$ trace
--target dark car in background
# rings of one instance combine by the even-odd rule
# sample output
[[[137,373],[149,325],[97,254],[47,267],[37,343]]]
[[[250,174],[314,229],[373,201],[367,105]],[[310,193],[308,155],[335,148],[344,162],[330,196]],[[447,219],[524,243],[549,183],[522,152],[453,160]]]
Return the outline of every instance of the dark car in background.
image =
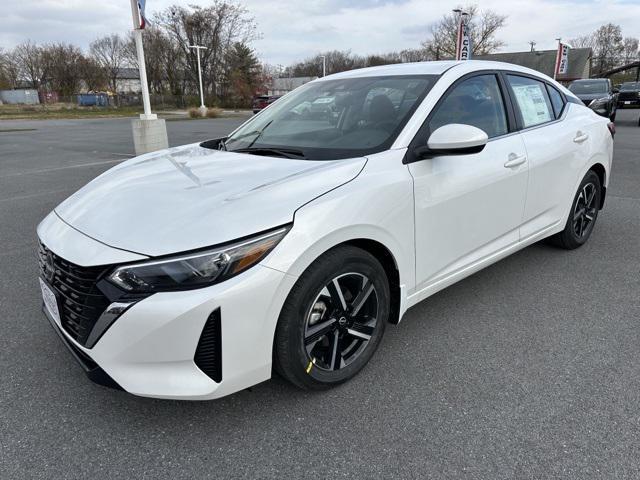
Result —
[[[256,114],[281,97],[282,96],[270,95],[260,95],[254,97],[252,103],[252,109],[254,114]]]
[[[620,87],[618,98],[618,108],[623,108],[626,106],[636,106],[640,105],[640,82],[624,82]]]
[[[617,97],[617,90],[613,86],[609,79],[603,78],[601,79],[589,79],[577,80],[571,83],[568,88],[573,93],[587,106],[603,117],[609,118],[612,122],[615,121],[617,106],[618,102]]]

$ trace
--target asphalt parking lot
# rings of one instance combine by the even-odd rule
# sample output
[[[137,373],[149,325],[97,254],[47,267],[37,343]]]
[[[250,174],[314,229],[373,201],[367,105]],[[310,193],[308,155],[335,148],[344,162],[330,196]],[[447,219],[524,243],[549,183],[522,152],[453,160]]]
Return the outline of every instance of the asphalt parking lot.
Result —
[[[388,328],[381,346],[368,367],[351,382],[325,393],[303,393],[277,378],[221,400],[206,402],[181,402],[144,399],[91,384],[42,316],[37,276],[35,227],[62,199],[105,170],[133,154],[129,119],[0,122],[0,479],[49,478],[488,478],[616,478],[640,478],[640,161],[639,109],[618,112],[615,162],[606,204],[588,245],[571,253],[537,244],[449,288],[410,310],[398,327]],[[168,122],[170,144],[176,145],[213,137],[231,130],[241,118]]]

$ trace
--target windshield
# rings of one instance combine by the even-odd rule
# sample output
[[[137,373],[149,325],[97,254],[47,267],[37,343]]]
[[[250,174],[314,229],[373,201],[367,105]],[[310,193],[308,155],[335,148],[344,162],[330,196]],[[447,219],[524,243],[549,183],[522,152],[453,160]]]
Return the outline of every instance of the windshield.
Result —
[[[604,81],[581,81],[579,82],[575,82],[569,85],[569,90],[578,95],[583,94],[587,94],[608,93],[608,82]]]
[[[623,91],[635,91],[640,90],[640,82],[628,82],[622,84],[620,90]]]
[[[356,157],[382,151],[389,148],[414,111],[436,81],[437,75],[421,76],[391,76],[327,80],[306,84],[275,102],[231,135],[223,144],[228,151],[253,152],[257,154],[278,154],[289,157],[322,160]]]

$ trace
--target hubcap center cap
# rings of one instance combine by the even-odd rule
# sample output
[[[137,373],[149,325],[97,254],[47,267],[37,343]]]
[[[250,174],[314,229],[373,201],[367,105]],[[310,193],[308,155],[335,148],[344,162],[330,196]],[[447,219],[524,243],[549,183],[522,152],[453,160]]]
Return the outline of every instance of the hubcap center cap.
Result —
[[[339,326],[342,327],[346,326],[347,322],[347,321],[346,317],[342,316],[344,317],[340,317],[338,321]]]

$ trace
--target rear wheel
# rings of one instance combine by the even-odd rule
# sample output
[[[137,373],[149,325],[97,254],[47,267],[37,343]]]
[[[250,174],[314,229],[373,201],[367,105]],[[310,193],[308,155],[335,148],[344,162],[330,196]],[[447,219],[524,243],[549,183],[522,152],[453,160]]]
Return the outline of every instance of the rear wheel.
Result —
[[[574,249],[579,247],[586,243],[592,232],[598,215],[601,198],[601,184],[598,176],[594,171],[589,171],[582,181],[574,199],[569,217],[563,231],[550,238],[551,242],[565,249]]]
[[[279,373],[296,386],[307,389],[322,389],[344,382],[358,373],[367,363],[381,341],[389,315],[390,295],[388,282],[384,269],[374,256],[363,250],[349,246],[341,246],[328,252],[312,264],[297,281],[285,303],[277,325],[274,349],[274,364]]]

